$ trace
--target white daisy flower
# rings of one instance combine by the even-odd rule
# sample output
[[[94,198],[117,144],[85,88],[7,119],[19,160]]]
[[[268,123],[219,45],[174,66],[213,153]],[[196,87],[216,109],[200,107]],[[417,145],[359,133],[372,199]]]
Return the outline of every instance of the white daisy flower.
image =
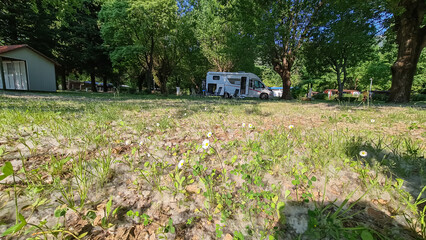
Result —
[[[245,127],[247,125],[244,123],[242,123],[242,127]]]
[[[150,157],[151,156],[150,153],[147,153],[147,157]]]
[[[362,157],[366,157],[368,155],[366,151],[362,150],[363,151],[360,151],[359,155]]]
[[[294,125],[289,125],[288,127],[289,129],[293,129],[294,127]]]
[[[156,126],[159,127],[161,125],[158,123],[156,123]]]
[[[248,125],[249,128],[253,128],[253,125],[251,124]]]
[[[208,132],[207,135],[208,139],[209,138],[212,136],[212,132]]]
[[[208,149],[209,145],[209,140],[207,139],[205,139],[202,144],[202,146],[204,149]]]
[[[140,141],[139,144],[139,146],[142,146],[143,145],[143,141]]]
[[[130,145],[131,144],[131,140],[126,140],[125,143],[125,145]]]
[[[371,123],[374,123],[375,121],[375,119],[371,119]]]
[[[180,162],[179,160],[178,167],[180,170],[182,168],[185,161],[183,158]]]

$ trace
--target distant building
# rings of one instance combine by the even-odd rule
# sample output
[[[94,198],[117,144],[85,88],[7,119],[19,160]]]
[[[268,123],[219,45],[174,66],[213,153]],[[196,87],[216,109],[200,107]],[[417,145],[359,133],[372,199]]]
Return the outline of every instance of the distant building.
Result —
[[[55,65],[59,65],[54,61],[36,50],[27,45],[11,45],[7,46],[0,46],[0,89],[7,90],[16,90],[39,91],[56,92],[56,84]]]

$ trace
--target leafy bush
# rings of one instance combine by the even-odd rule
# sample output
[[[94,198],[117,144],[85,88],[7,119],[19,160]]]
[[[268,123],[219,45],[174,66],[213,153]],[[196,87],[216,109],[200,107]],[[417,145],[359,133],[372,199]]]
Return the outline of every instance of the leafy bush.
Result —
[[[131,94],[135,94],[137,90],[136,88],[129,88],[129,93]]]
[[[327,100],[328,98],[328,94],[324,93],[319,93],[313,96],[314,99],[324,100]]]
[[[373,94],[372,96],[372,100],[375,101],[387,101],[389,97],[385,94]]]
[[[412,101],[426,101],[426,94],[416,94],[412,96]]]
[[[296,87],[293,87],[290,91],[294,99],[295,98],[302,97],[306,96],[306,92],[307,92],[305,88],[298,86],[294,86]]]

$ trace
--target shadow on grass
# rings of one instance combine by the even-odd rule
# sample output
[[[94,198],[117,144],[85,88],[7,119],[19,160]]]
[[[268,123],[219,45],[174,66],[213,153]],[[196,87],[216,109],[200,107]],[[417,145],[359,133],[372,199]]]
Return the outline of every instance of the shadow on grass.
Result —
[[[426,108],[426,102],[424,101],[414,101],[407,103],[388,103],[384,101],[373,101],[369,103],[369,107],[367,102],[357,101],[359,100],[346,101],[332,100],[314,99],[316,100],[309,101],[295,100],[303,104],[327,104],[328,106],[346,108],[363,107],[366,109],[370,108],[391,107],[397,107],[418,108],[422,109]]]
[[[0,108],[5,109],[21,111],[52,111],[64,113],[94,112],[100,109],[107,109],[112,107],[118,107],[122,110],[131,109],[138,110],[149,109],[147,110],[163,109],[169,107],[177,110],[177,116],[181,118],[189,116],[200,112],[213,111],[216,113],[229,113],[227,106],[245,106],[247,112],[251,114],[264,115],[257,105],[265,101],[258,99],[224,99],[220,97],[202,97],[180,96],[146,95],[125,94],[119,96],[115,96],[111,93],[80,93],[75,92],[55,93],[8,92],[0,91]]]
[[[307,205],[303,205],[299,202],[293,201],[287,202],[285,212],[291,212],[291,208],[295,207],[306,209],[303,211],[299,211],[297,215],[284,215],[275,227],[274,239],[366,239],[423,239],[420,234],[406,225],[402,216],[396,220],[395,215],[385,210],[386,205],[375,204],[361,200],[352,206],[352,202],[346,203],[332,203],[324,204],[319,201],[314,204],[310,203],[311,206],[317,206],[309,209]],[[301,233],[296,233],[295,228],[299,228]]]
[[[389,143],[382,138],[379,138],[375,140],[365,140],[361,137],[357,137],[347,138],[344,148],[346,155],[354,161],[362,161],[365,165],[367,164],[376,170],[380,171],[394,180],[398,178],[404,180],[406,189],[415,197],[419,194],[426,181],[426,162],[424,156],[422,156],[422,146],[420,142],[417,142],[409,138],[392,138]],[[365,151],[368,155],[364,157],[359,156],[361,151]]]
[[[60,100],[78,104],[97,103],[103,103],[107,104],[109,102],[131,104],[140,104],[134,101],[142,100],[141,104],[152,101],[148,108],[152,109],[161,108],[165,106],[169,106],[184,109],[190,106],[199,106],[201,111],[204,107],[200,105],[221,105],[226,106],[228,105],[249,106],[257,105],[264,102],[281,102],[304,105],[309,104],[309,105],[324,104],[330,107],[348,108],[349,109],[356,107],[364,107],[368,109],[366,103],[355,101],[351,102],[332,100],[320,100],[306,101],[296,100],[286,101],[276,98],[265,101],[255,98],[235,99],[224,99],[220,97],[190,96],[183,96],[152,94],[147,95],[137,94],[120,94],[97,92],[99,93],[85,92],[75,92],[71,91],[51,93],[29,92],[4,91],[0,90],[0,106],[5,104],[1,104],[2,100],[11,104],[2,107],[13,109],[25,109],[25,107],[21,107],[17,104],[22,101],[41,100],[46,100],[46,102],[54,102]],[[377,107],[395,107],[426,108],[426,102],[413,102],[405,104],[393,104],[382,102],[372,102],[370,105],[373,109]],[[79,109],[74,109],[68,106],[60,108],[56,105],[58,111],[66,111],[68,107],[72,112],[84,111]],[[158,101],[168,100],[173,102],[163,103]],[[12,104],[15,100],[16,104]]]

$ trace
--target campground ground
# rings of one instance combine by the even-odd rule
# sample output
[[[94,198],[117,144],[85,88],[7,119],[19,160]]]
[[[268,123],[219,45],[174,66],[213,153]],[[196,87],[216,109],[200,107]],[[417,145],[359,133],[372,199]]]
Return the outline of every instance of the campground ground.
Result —
[[[16,208],[28,224],[19,232],[5,236],[10,239],[80,237],[84,239],[253,239],[420,239],[426,236],[423,197],[418,197],[426,183],[426,103],[420,102],[400,106],[374,101],[369,108],[366,104],[328,101],[292,101],[208,98],[200,97],[174,97],[94,93],[44,93],[0,92],[0,167],[10,162],[16,175],[15,182],[11,175],[0,182],[0,233],[15,225]]]

